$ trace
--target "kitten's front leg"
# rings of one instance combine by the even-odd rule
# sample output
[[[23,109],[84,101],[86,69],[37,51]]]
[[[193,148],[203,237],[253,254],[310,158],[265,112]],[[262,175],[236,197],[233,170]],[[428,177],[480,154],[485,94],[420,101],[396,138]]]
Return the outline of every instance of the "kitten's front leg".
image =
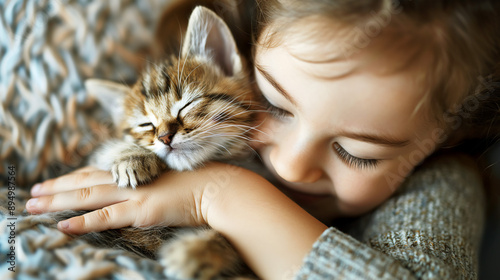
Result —
[[[175,237],[166,242],[159,252],[160,261],[165,268],[164,273],[168,278],[179,279],[197,279],[201,280],[218,279],[224,275],[235,275],[241,266],[241,261],[237,253],[229,243],[217,232],[210,228],[203,227],[199,228],[178,232]]]
[[[154,178],[158,177],[163,170],[167,167],[164,161],[159,158],[155,153],[140,146],[123,140],[111,140],[104,144],[93,156],[91,164],[101,169],[111,171],[115,182],[118,186],[123,188],[128,187],[135,188],[139,185],[151,182]]]

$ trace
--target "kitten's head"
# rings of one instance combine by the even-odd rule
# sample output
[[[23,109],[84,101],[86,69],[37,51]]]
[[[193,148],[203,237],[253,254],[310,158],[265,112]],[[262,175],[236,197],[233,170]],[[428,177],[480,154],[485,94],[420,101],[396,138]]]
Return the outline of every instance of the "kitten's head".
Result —
[[[252,87],[243,59],[239,54],[236,45],[226,24],[214,13],[205,8],[198,7],[192,12],[181,54],[172,56],[163,61],[149,63],[134,86],[130,88],[108,82],[90,80],[87,84],[91,91],[108,96],[108,100],[100,100],[111,108],[115,122],[120,124],[127,137],[132,137],[136,143],[154,152],[172,168],[178,170],[190,170],[209,160],[226,159],[240,155],[246,151],[254,120],[252,109],[255,103]]]

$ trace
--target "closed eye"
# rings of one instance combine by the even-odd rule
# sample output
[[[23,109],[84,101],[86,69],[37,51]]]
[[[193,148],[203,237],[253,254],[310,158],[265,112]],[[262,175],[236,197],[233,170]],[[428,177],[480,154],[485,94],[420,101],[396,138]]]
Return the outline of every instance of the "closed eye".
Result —
[[[354,156],[350,154],[341,146],[337,143],[334,143],[333,146],[341,160],[350,167],[360,169],[375,168],[380,162],[380,160],[376,159],[365,159],[357,157]]]
[[[285,110],[274,105],[264,96],[264,100],[267,106],[267,110],[274,118],[279,119],[284,119],[288,117],[292,117],[293,115],[293,114]]]
[[[292,115],[291,113],[285,110],[270,104],[269,104],[267,108],[269,113],[274,117],[277,119],[283,119]]]
[[[150,126],[154,127],[152,123],[142,123],[144,124],[140,124],[139,127],[145,127]]]

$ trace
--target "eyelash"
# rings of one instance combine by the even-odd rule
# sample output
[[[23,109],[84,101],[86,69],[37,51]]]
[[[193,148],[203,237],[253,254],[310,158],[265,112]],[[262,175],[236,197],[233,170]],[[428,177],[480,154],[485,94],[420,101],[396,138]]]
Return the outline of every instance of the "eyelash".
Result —
[[[379,164],[380,160],[372,159],[364,159],[356,157],[350,154],[341,146],[337,143],[334,143],[334,148],[342,161],[348,165],[348,166],[353,167],[360,169],[374,168]]]
[[[279,119],[283,119],[292,115],[291,113],[285,110],[275,106],[270,103],[267,99],[268,98],[264,98],[265,101],[267,105],[267,110],[274,118]]]
[[[148,130],[145,130],[142,132],[147,133],[154,132],[156,131],[156,127],[152,124],[154,123],[145,123],[137,125],[142,128],[148,128]]]

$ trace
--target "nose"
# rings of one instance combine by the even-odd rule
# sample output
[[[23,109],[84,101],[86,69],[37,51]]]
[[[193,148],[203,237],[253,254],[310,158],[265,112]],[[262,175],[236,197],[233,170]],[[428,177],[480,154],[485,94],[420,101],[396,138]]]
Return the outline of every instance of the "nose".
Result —
[[[164,143],[165,145],[170,146],[171,142],[172,142],[175,135],[175,133],[172,133],[168,132],[159,136],[158,139]]]
[[[300,139],[291,137],[287,137],[287,140],[283,141],[278,145],[274,146],[269,155],[271,163],[278,175],[285,180],[289,182],[300,183],[313,183],[320,179],[323,175],[322,156],[326,152],[321,152],[321,147],[320,143],[315,144],[307,139]]]

